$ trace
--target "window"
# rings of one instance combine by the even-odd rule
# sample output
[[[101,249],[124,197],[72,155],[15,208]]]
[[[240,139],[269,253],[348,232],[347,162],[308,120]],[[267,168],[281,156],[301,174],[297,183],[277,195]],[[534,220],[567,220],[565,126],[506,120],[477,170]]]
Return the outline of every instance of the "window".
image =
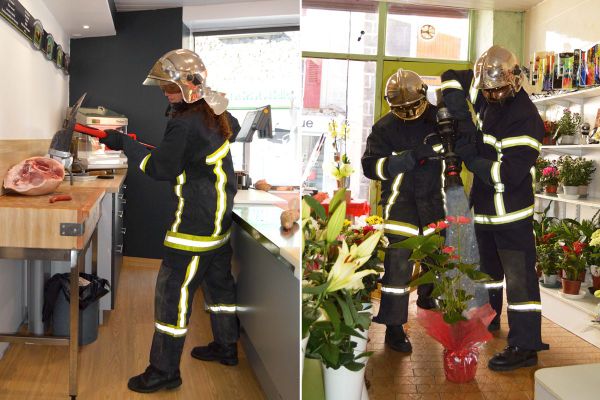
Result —
[[[303,5],[301,22],[302,28],[302,51],[320,52],[351,53],[373,55],[377,54],[378,13],[377,13],[378,3],[374,1],[348,2],[337,0],[304,0]]]
[[[271,185],[297,185],[300,179],[299,164],[297,150],[299,145],[298,124],[301,65],[299,61],[299,32],[295,31],[226,34],[195,37],[195,51],[199,54],[208,70],[207,83],[213,89],[226,93],[229,100],[229,111],[242,124],[247,111],[269,104],[272,110],[273,130],[274,139],[260,139],[255,134],[250,147],[251,156],[248,171],[253,181],[265,178]],[[236,171],[242,170],[243,143],[234,143],[231,150]],[[283,164],[289,168],[280,168]]]
[[[467,11],[457,9],[391,4],[388,11],[386,42],[386,55],[390,56],[456,60],[468,60],[468,53],[469,21]]]
[[[336,189],[336,181],[330,174],[330,165],[333,161],[332,141],[328,134],[328,125],[332,118],[341,124],[347,117],[351,132],[347,144],[347,153],[355,172],[350,179],[350,188],[353,198],[362,199],[368,198],[369,180],[363,176],[360,160],[365,147],[366,140],[374,120],[375,82],[376,62],[304,58],[304,99],[302,133],[303,131],[302,152],[303,169],[307,169],[307,163],[322,134],[326,134],[326,140],[316,162],[308,168],[307,184],[321,191],[331,192]]]

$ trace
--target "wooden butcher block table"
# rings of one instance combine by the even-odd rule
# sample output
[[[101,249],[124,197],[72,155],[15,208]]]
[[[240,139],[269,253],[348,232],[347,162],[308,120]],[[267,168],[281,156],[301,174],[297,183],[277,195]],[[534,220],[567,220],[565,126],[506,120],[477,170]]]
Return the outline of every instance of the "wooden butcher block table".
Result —
[[[85,254],[88,248],[92,246],[92,263],[95,263],[96,239],[96,229],[100,213],[100,202],[105,192],[103,188],[82,187],[63,184],[53,194],[40,196],[26,196],[11,194],[0,195],[0,219],[2,226],[0,230],[0,259],[70,261],[70,293],[78,293],[79,288],[78,281],[79,272],[84,270]],[[14,333],[0,334],[0,342],[64,345],[69,345],[69,394],[73,400],[77,397],[78,318],[79,319],[78,301],[70,301],[70,337],[44,336],[35,336],[30,334]],[[68,201],[49,202],[51,197],[60,194],[68,194],[73,198]]]

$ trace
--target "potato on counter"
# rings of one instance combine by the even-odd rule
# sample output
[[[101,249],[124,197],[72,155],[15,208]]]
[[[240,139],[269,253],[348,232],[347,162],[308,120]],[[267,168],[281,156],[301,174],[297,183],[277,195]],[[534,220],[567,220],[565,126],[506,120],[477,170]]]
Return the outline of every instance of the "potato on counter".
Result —
[[[254,184],[255,188],[259,190],[268,191],[271,189],[272,185],[268,184],[265,179],[262,179],[258,181]]]
[[[298,210],[292,209],[294,210],[285,210],[281,213],[280,217],[281,225],[284,230],[288,230],[292,229],[295,223],[300,217],[300,211]]]

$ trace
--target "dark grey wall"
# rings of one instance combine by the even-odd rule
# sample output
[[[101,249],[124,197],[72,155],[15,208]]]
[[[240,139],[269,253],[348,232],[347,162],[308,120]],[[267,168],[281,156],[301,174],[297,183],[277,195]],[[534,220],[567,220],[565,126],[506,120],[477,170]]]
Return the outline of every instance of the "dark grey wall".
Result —
[[[152,144],[160,144],[167,121],[165,114],[168,101],[156,86],[143,86],[142,82],[156,60],[170,50],[181,48],[183,38],[182,8],[149,11],[115,13],[116,36],[71,40],[70,85],[70,105],[84,92],[88,93],[83,107],[103,106],[127,116],[129,120],[128,130],[137,134],[140,141]],[[127,229],[124,244],[124,254],[132,257],[162,258],[164,234],[171,217],[165,212],[166,204],[171,192],[169,183],[153,181],[136,168],[129,168],[126,183],[125,225]]]

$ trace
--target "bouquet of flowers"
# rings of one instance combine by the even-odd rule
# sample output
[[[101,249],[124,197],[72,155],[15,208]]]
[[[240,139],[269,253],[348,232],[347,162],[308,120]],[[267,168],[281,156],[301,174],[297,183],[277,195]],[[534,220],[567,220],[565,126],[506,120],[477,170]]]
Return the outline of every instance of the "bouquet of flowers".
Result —
[[[462,383],[472,380],[476,372],[478,356],[478,345],[493,338],[486,328],[496,314],[487,301],[482,300],[486,291],[484,283],[491,279],[488,275],[477,270],[477,265],[466,263],[461,260],[460,241],[457,248],[445,245],[445,238],[439,233],[453,225],[460,238],[461,225],[470,224],[470,218],[463,216],[448,216],[447,221],[440,221],[429,226],[436,232],[427,236],[416,236],[391,246],[412,249],[411,259],[417,264],[427,266],[427,272],[411,282],[411,287],[429,283],[433,284],[432,297],[437,300],[438,306],[435,310],[418,309],[417,318],[428,334],[444,346],[444,366],[447,379],[453,382]]]
[[[362,332],[366,332],[371,322],[371,312],[364,303],[368,293],[374,288],[377,276],[381,270],[376,254],[377,247],[385,244],[383,231],[369,224],[359,227],[348,223],[344,220],[346,207],[344,188],[336,193],[329,205],[330,212],[328,216],[324,208],[315,200],[307,196],[303,200],[303,300],[302,308],[303,320],[303,337],[309,336],[306,353],[307,357],[320,359],[327,368],[338,369],[342,366],[352,371],[360,371],[365,365],[360,361],[370,354],[363,351],[356,351],[358,338],[365,339]]]

